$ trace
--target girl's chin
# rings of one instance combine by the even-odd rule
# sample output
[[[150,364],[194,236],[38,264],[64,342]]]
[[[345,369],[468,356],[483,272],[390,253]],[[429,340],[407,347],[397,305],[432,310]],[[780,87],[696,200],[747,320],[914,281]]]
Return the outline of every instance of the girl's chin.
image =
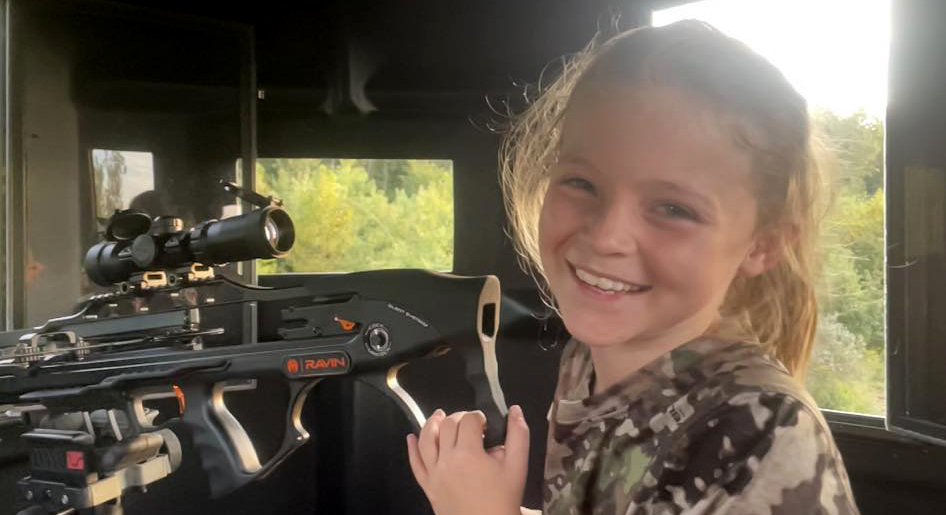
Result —
[[[606,342],[598,341],[589,341],[579,338],[577,339],[585,344],[588,348],[597,351],[604,351],[610,349],[615,349],[620,347],[626,343],[624,342],[620,342],[610,341]]]
[[[602,313],[601,310],[590,310],[580,304],[565,304],[560,306],[562,316],[569,333],[577,339],[589,345],[604,346],[617,344],[633,338],[640,333],[643,328],[631,327],[632,323],[628,319],[639,319],[635,316],[623,314],[618,315]]]
[[[569,333],[576,339],[590,347],[601,348],[605,348],[619,346],[623,345],[635,338],[636,334],[620,334],[620,336],[616,336],[617,333],[613,331],[607,333],[597,330],[580,330],[582,329],[573,330],[569,329]]]

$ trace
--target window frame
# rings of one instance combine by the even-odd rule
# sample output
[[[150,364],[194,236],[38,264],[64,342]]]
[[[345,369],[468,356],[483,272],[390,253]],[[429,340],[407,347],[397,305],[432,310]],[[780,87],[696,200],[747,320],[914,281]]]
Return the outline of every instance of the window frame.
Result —
[[[926,389],[929,385],[909,373],[913,355],[923,356],[936,342],[922,331],[911,331],[910,306],[914,294],[910,289],[912,266],[908,252],[907,227],[909,223],[907,193],[907,171],[915,165],[941,172],[946,165],[941,154],[936,153],[936,145],[932,140],[916,136],[934,132],[946,125],[946,117],[926,106],[941,104],[931,84],[939,84],[946,74],[946,67],[928,67],[921,63],[941,61],[946,55],[946,38],[932,20],[946,14],[944,6],[923,6],[897,0],[892,0],[892,25],[887,119],[885,149],[885,171],[886,203],[885,210],[887,261],[886,281],[887,289],[887,427],[891,432],[930,444],[946,447],[946,424],[911,415],[910,391]],[[920,301],[929,307],[929,297],[921,296]],[[946,192],[938,200],[946,205]]]
[[[3,293],[0,303],[0,330],[6,331],[13,327],[13,318],[9,300],[14,298],[13,281],[14,272],[10,252],[14,236],[12,230],[15,225],[11,221],[13,217],[13,206],[10,201],[14,175],[9,151],[11,144],[9,87],[8,82],[11,54],[9,50],[10,32],[9,22],[10,4],[9,0],[0,0],[0,64],[0,122],[0,181],[0,227],[0,278],[0,289]]]

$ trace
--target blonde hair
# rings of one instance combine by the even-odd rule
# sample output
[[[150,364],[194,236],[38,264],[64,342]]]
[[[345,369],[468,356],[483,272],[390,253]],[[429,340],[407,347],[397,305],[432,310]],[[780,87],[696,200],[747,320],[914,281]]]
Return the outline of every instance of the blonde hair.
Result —
[[[701,22],[685,21],[658,28],[644,27],[620,34],[599,45],[595,40],[581,52],[564,61],[561,74],[541,90],[541,94],[512,124],[501,147],[500,176],[511,232],[523,268],[533,275],[548,305],[555,305],[544,281],[538,241],[538,220],[551,169],[557,157],[563,119],[571,98],[590,85],[609,83],[637,86],[670,86],[682,89],[709,106],[739,148],[745,149],[751,156],[759,209],[758,230],[774,230],[786,237],[780,239],[780,261],[771,270],[752,278],[736,276],[720,309],[722,323],[712,330],[713,335],[754,340],[774,353],[795,376],[803,376],[816,330],[817,308],[813,281],[815,240],[820,214],[821,177],[816,139],[812,137],[806,102],[773,65],[742,43]]]

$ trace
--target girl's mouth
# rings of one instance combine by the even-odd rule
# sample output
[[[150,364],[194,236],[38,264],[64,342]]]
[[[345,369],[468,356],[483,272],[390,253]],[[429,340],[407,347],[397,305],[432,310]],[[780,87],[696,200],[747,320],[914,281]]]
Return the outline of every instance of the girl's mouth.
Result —
[[[622,281],[600,276],[593,272],[568,264],[580,285],[598,293],[612,297],[614,297],[624,294],[634,294],[646,292],[652,288],[652,286]]]

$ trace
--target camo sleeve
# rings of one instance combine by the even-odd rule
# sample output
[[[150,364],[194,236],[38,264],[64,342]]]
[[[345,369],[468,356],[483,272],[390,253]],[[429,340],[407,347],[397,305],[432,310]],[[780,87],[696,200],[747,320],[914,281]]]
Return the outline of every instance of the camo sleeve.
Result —
[[[858,513],[841,458],[823,418],[800,400],[784,393],[757,391],[738,394],[687,427],[664,458],[655,494],[659,497],[671,496],[673,504],[687,514],[770,515],[849,515]]]

